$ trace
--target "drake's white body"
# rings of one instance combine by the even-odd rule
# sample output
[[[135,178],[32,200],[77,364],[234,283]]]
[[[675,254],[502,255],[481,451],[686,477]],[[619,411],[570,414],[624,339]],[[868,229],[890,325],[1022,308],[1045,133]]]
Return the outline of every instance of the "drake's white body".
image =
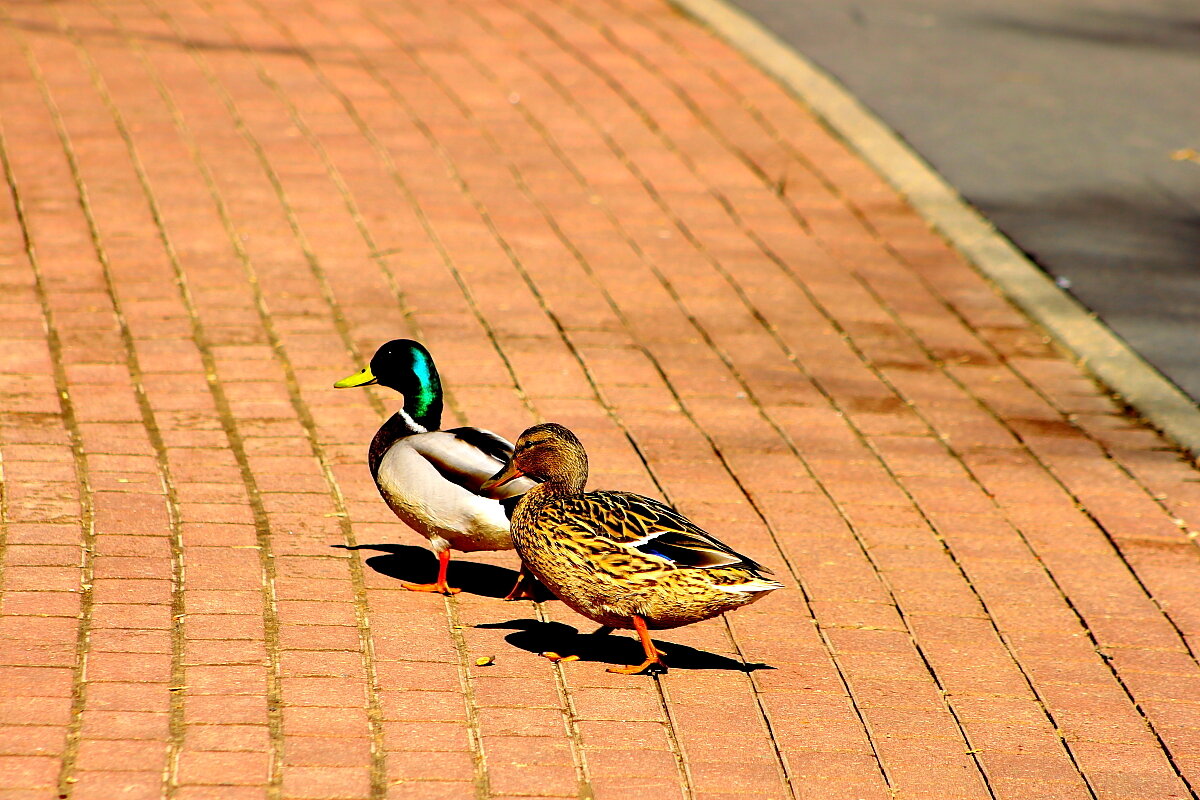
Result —
[[[375,479],[381,494],[398,518],[429,540],[434,551],[439,553],[449,548],[465,552],[509,549],[513,547],[508,518],[498,500],[478,495],[467,486],[475,488],[503,466],[502,462],[446,431],[411,434],[395,441],[382,456]],[[454,473],[453,479],[448,479],[447,471]]]

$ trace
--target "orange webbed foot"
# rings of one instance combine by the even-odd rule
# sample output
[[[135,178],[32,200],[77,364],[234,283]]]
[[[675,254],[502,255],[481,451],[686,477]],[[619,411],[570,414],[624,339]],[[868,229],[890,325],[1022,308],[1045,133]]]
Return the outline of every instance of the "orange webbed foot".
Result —
[[[516,581],[512,589],[503,599],[507,601],[526,600],[532,600],[536,599],[533,589],[534,580],[523,564],[522,564]]]
[[[636,615],[632,617],[633,626],[643,647],[647,659],[640,664],[632,666],[608,668],[607,672],[627,675],[642,674],[663,673],[667,671],[667,666],[662,659],[664,653],[655,646],[651,639],[648,628],[643,618]]]
[[[668,666],[658,657],[648,659],[641,664],[622,667],[611,667],[606,670],[610,673],[629,675],[644,674],[660,674],[668,671]]]
[[[462,590],[458,588],[452,587],[443,582],[437,582],[433,583],[423,584],[404,583],[403,587],[409,591],[435,593],[439,593],[448,596],[452,596],[461,592]]]

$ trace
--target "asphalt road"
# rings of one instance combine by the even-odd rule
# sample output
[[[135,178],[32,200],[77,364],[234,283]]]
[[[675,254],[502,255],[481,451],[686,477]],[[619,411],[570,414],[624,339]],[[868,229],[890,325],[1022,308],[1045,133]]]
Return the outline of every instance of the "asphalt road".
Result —
[[[1200,149],[1200,4],[1192,0],[743,0],[733,0],[796,49],[839,79],[1041,266],[1194,399],[1200,400]]]

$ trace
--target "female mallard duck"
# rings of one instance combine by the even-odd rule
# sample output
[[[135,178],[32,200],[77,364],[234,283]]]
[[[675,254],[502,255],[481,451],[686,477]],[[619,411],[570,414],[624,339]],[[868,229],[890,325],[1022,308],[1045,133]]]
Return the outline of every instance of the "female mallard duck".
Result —
[[[396,516],[429,540],[439,562],[438,578],[432,584],[404,584],[410,590],[453,594],[459,591],[445,582],[451,548],[465,552],[513,548],[504,502],[510,503],[533,485],[528,479],[510,487],[482,490],[481,486],[512,454],[513,447],[508,441],[488,431],[470,427],[439,430],[443,405],[440,379],[429,352],[418,342],[402,339],[386,343],[377,350],[368,367],[334,384],[335,389],[376,384],[395,389],[405,397],[402,409],[386,421],[373,438],[368,451],[369,468],[381,494]],[[526,596],[520,579],[508,599]]]
[[[606,627],[635,629],[645,650],[646,661],[634,667],[612,668],[608,671],[629,674],[667,668],[647,629],[668,629],[708,619],[755,601],[782,584],[762,576],[766,569],[720,542],[665,504],[636,494],[620,492],[584,492],[588,469],[586,452],[572,431],[558,424],[547,423],[531,427],[521,435],[506,466],[482,486],[493,490],[523,476],[539,481],[517,503],[510,522],[514,544],[528,570],[569,607]]]

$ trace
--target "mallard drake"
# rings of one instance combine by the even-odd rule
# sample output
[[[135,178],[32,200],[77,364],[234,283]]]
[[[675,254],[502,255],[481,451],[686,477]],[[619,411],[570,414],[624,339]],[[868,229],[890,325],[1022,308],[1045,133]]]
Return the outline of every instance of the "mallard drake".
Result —
[[[669,629],[705,620],[748,604],[783,585],[762,575],[768,570],[749,558],[738,553],[661,502],[632,493],[605,491],[584,492],[589,467],[586,452],[577,437],[562,424],[544,423],[523,431],[506,466],[483,485],[484,490],[495,490],[525,476],[538,482],[518,500],[510,519],[513,542],[527,569],[569,607],[607,628],[636,629],[647,658],[641,665],[608,670],[625,674],[666,670],[661,653],[653,644],[648,629]]]
[[[446,578],[451,549],[467,552],[513,548],[505,507],[534,485],[531,480],[483,491],[482,484],[512,455],[513,444],[490,431],[469,427],[440,430],[443,401],[440,377],[427,348],[415,341],[400,338],[379,347],[368,367],[333,384],[336,389],[377,384],[399,391],[404,397],[403,407],[381,426],[368,449],[368,466],[383,499],[400,520],[428,539],[439,563],[437,580],[429,584],[405,584],[406,589],[453,594],[461,590],[448,586]],[[529,596],[520,579],[508,599]]]

